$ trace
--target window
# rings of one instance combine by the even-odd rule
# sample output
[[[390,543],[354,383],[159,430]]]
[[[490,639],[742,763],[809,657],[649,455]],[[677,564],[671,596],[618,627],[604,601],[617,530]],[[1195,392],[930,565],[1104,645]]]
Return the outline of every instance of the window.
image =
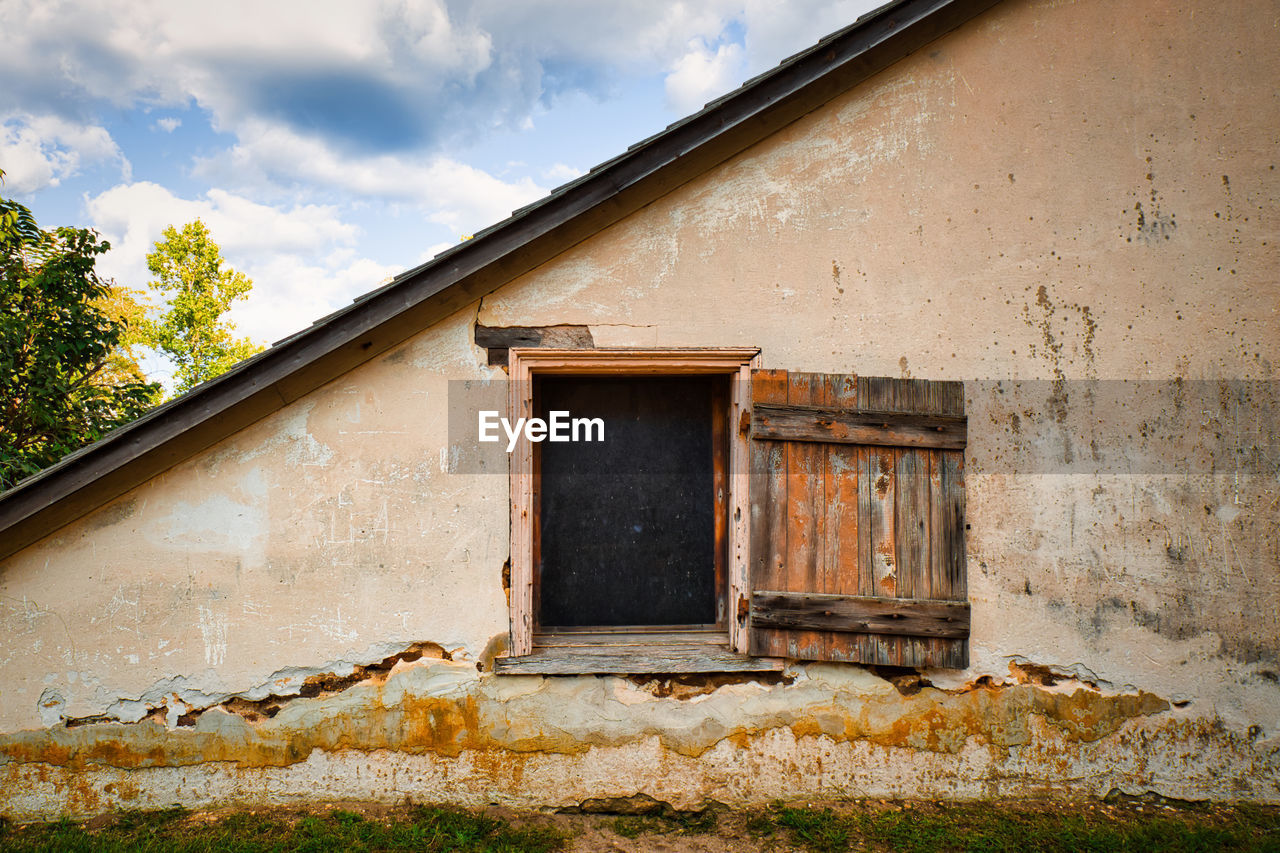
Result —
[[[600,444],[519,441],[512,456],[511,654],[498,660],[497,671],[542,673],[726,671],[779,668],[787,658],[914,666],[967,667],[968,608],[965,583],[963,460],[966,432],[962,384],[750,369],[757,350],[574,350],[514,348],[510,351],[511,417],[548,417],[557,410],[605,422],[607,440]]]
[[[498,660],[499,672],[681,672],[779,668],[780,662],[746,655],[745,625],[733,611],[733,602],[746,600],[747,436],[740,428],[749,405],[750,369],[755,349],[633,351],[512,348],[509,354],[511,419],[568,411],[575,418],[602,418],[606,424],[605,443],[518,442],[512,457],[511,657]]]
[[[534,378],[535,415],[547,422],[557,410],[608,430],[607,440],[537,444],[534,449],[534,624],[545,632],[595,630],[602,631],[661,626],[674,630],[725,629],[725,478],[727,467],[727,376],[686,376],[547,376]]]

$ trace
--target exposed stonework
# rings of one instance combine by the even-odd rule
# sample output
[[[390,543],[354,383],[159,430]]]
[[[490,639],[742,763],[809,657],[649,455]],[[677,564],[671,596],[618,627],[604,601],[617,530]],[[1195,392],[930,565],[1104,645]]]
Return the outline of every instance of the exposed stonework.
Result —
[[[709,797],[737,802],[832,791],[822,776],[805,777],[824,754],[849,793],[887,794],[910,778],[914,790],[968,796],[1069,787],[1077,792],[1203,786],[1216,772],[1212,764],[1246,762],[1252,772],[1213,782],[1218,795],[1277,799],[1277,758],[1217,726],[1173,714],[1167,701],[1147,693],[1109,693],[1058,675],[1046,686],[1045,667],[1016,663],[1003,684],[989,679],[951,691],[926,686],[908,695],[862,668],[812,664],[760,682],[740,676],[707,691],[661,696],[625,678],[500,677],[479,674],[473,665],[428,659],[395,664],[389,675],[376,671],[336,694],[283,700],[274,715],[244,715],[220,704],[199,715],[192,726],[169,727],[157,719],[131,724],[107,723],[18,733],[0,738],[1,777],[12,792],[34,779],[74,811],[78,791],[93,790],[97,805],[130,803],[130,797],[152,803],[156,779],[191,779],[191,769],[252,787],[296,784],[319,764],[373,769],[375,782],[356,783],[362,796],[385,800],[438,796],[439,790],[419,779],[389,785],[385,775],[395,765],[463,786],[467,802],[572,805],[580,789],[559,779],[568,766],[643,756],[642,765],[670,765],[671,773],[628,780],[595,779],[602,795],[644,793],[688,808]],[[771,768],[759,789],[724,777],[726,764]],[[236,798],[221,783],[198,797],[202,803]],[[1108,766],[1110,758],[1133,750],[1137,739],[1143,743],[1142,759]],[[7,807],[11,816],[30,815],[29,797],[17,797]],[[290,769],[291,784],[272,770]],[[1069,775],[1084,770],[1086,781]]]

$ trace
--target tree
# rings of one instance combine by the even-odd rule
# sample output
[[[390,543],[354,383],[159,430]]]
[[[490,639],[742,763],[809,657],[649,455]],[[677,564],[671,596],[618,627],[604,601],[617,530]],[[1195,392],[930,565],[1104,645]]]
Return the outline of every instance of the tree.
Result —
[[[91,230],[68,227],[40,230],[28,207],[0,197],[0,491],[59,460],[62,456],[142,414],[159,400],[160,385],[147,382],[127,345],[131,315],[137,320],[136,304],[127,291],[116,291],[95,272],[96,259],[110,247]]]
[[[223,373],[236,363],[260,351],[262,347],[245,338],[233,337],[234,325],[222,318],[233,302],[245,298],[252,287],[252,280],[224,265],[220,249],[201,220],[195,220],[178,230],[171,226],[165,229],[153,252],[147,255],[147,267],[155,278],[148,286],[168,296],[167,308],[158,320],[147,323],[145,342],[169,358],[177,368],[175,390],[180,393]]]
[[[123,331],[104,368],[104,376],[117,385],[131,381],[146,382],[147,378],[140,363],[139,347],[146,347],[148,325],[145,305],[140,302],[141,291],[114,284],[106,296],[97,301],[98,306],[114,321],[123,327]],[[160,402],[163,390],[157,390],[156,404]]]

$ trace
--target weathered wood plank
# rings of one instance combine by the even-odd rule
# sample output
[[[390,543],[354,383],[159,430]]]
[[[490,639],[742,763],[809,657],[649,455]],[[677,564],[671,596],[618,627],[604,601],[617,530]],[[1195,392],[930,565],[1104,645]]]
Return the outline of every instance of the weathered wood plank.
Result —
[[[940,541],[945,544],[945,565],[944,570],[950,598],[963,599],[967,596],[965,526],[964,458],[962,452],[947,452],[940,455],[941,469],[942,529],[940,533]]]
[[[960,451],[946,451],[938,454],[941,471],[940,504],[941,529],[938,535],[939,547],[944,553],[942,572],[946,582],[949,599],[967,600],[967,569],[965,525],[964,454]],[[963,641],[952,643],[947,661],[943,665],[959,668],[967,667],[969,663],[968,643]]]
[[[730,382],[730,402],[729,459],[731,495],[729,541],[730,560],[729,569],[729,647],[739,652],[748,653],[750,645],[750,629],[746,618],[749,610],[751,539],[750,470],[751,442],[749,435],[751,400],[751,366],[743,363]]]
[[[929,560],[929,524],[928,461],[926,451],[904,450],[899,453],[896,463],[895,545],[897,550],[898,582],[897,596],[905,598],[929,598],[928,574]]]
[[[822,508],[825,503],[824,485],[822,477],[824,445],[787,441],[787,544],[781,589],[800,591],[818,591],[824,589],[823,548],[825,513]],[[823,377],[819,374],[791,372],[788,383],[788,403],[801,406],[821,405],[824,401]],[[815,632],[790,631],[787,636],[787,657],[799,659],[824,659],[826,650],[823,636]]]
[[[963,416],[965,412],[965,398],[964,383],[959,381],[933,382],[938,394],[938,407],[936,411],[940,414]]]
[[[873,578],[873,596],[893,597],[898,595],[898,575],[896,537],[896,463],[898,450],[871,446],[868,450],[868,486],[871,511],[870,544]],[[897,411],[900,380],[881,377],[860,378],[859,394],[863,408],[872,411]],[[910,665],[910,639],[892,635],[874,634],[873,639],[873,658],[878,663],[889,665]]]
[[[898,593],[898,577],[895,516],[896,504],[895,494],[896,452],[890,448],[871,448],[868,454],[868,470],[870,491],[871,519],[869,534],[871,542],[871,556],[875,592],[879,595],[895,597]]]
[[[530,442],[521,440],[509,458],[511,493],[511,534],[509,607],[511,619],[509,648],[513,654],[525,654],[531,650],[531,637],[534,620],[534,514],[535,510],[533,453]],[[532,380],[527,368],[515,365],[509,383],[508,410],[512,419],[532,416]]]
[[[956,528],[954,517],[947,522],[944,471],[948,464],[947,457],[956,456],[963,458],[963,451],[939,450],[930,453],[930,502],[931,546],[929,576],[929,597],[941,600],[964,600],[966,595],[963,585],[963,568],[961,572],[961,588],[958,595],[954,587],[955,578],[948,566]],[[933,413],[958,416],[964,416],[964,386],[962,382],[932,382],[929,386],[929,395],[925,410]],[[962,668],[968,667],[968,642],[963,639],[933,639],[925,641],[927,665]],[[959,534],[963,537],[963,530],[961,525]],[[963,552],[963,538],[960,547]]]
[[[648,647],[634,647],[600,646],[592,648],[555,648],[535,649],[531,654],[515,657],[497,658],[494,662],[494,670],[500,674],[541,674],[545,675],[605,673],[620,674],[773,671],[782,669],[783,661],[776,658],[743,655],[723,647],[717,648],[657,645]]]
[[[726,647],[728,634],[723,630],[646,630],[636,629],[623,631],[581,630],[577,631],[536,632],[533,637],[533,651],[550,647],[653,646]]]
[[[595,345],[588,326],[566,324],[546,326],[490,327],[477,324],[474,328],[475,344],[488,349],[508,349],[512,347],[521,347],[590,348]]]
[[[833,407],[805,405],[757,405],[753,411],[752,430],[754,436],[762,439],[901,447],[964,449],[967,438],[967,424],[964,416],[923,414],[895,411],[843,411]]]
[[[715,384],[709,402],[712,437],[711,442],[714,510],[713,523],[716,624],[727,629],[730,616],[728,611],[729,517],[730,490],[729,485],[729,386],[727,381]]]
[[[783,628],[803,628],[912,637],[936,637],[963,638],[969,636],[970,608],[967,602],[787,592],[766,590],[753,592],[750,617],[754,625]]]
[[[942,452],[934,452],[927,455],[928,469],[928,506],[930,538],[931,546],[925,573],[925,592],[927,597],[943,600],[949,600],[953,598],[950,587],[950,582],[946,569],[943,511],[942,470],[944,464]]]
[[[918,590],[920,575],[925,569],[920,560],[921,552],[928,548],[919,528],[920,514],[917,497],[918,450],[902,450],[897,453],[895,465],[894,543],[896,554],[897,598],[914,599],[921,597]],[[903,652],[912,659],[923,654],[915,637],[902,640]]]
[[[786,445],[781,442],[751,441],[751,581],[753,588],[777,588],[784,585],[783,569],[786,555],[787,517]],[[787,372],[783,370],[753,370],[751,379],[753,406],[763,403],[785,403],[787,399]],[[751,630],[749,648],[753,655],[786,655],[786,635],[775,631]]]
[[[921,573],[922,597],[941,600],[951,600],[951,596],[945,578],[943,553],[945,548],[940,540],[942,530],[941,515],[941,451],[932,451],[927,453],[922,461],[927,465],[925,474],[929,538],[929,555]],[[937,639],[926,641],[926,653],[932,659],[943,661],[950,659],[948,644],[953,641]],[[936,396],[932,402],[937,403]]]
[[[861,591],[860,516],[859,485],[862,475],[863,461],[858,447],[844,444],[827,444],[826,449],[827,536],[825,544],[826,586],[817,592],[845,595],[858,595]],[[858,662],[863,660],[873,641],[866,635],[827,631],[826,642],[829,660]],[[827,377],[827,405],[840,410],[856,409],[858,404],[856,375],[832,375]]]

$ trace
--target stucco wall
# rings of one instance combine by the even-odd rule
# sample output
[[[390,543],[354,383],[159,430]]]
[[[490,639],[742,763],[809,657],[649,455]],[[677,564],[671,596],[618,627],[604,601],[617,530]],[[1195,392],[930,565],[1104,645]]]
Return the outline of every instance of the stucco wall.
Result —
[[[1009,1],[773,137],[413,339],[4,562],[0,572],[0,797],[13,815],[175,802],[274,801],[320,795],[562,805],[642,791],[680,805],[810,795],[1103,793],[1112,787],[1182,796],[1280,800],[1280,627],[1280,459],[1275,420],[1280,339],[1276,153],[1280,139],[1280,5]],[[972,667],[891,682],[855,666],[795,665],[781,678],[703,678],[684,685],[618,678],[497,677],[484,670],[507,634],[508,483],[503,475],[452,473],[447,421],[449,379],[502,379],[471,339],[475,325],[586,324],[600,346],[760,346],[763,367],[965,380],[971,430],[966,466]]]

